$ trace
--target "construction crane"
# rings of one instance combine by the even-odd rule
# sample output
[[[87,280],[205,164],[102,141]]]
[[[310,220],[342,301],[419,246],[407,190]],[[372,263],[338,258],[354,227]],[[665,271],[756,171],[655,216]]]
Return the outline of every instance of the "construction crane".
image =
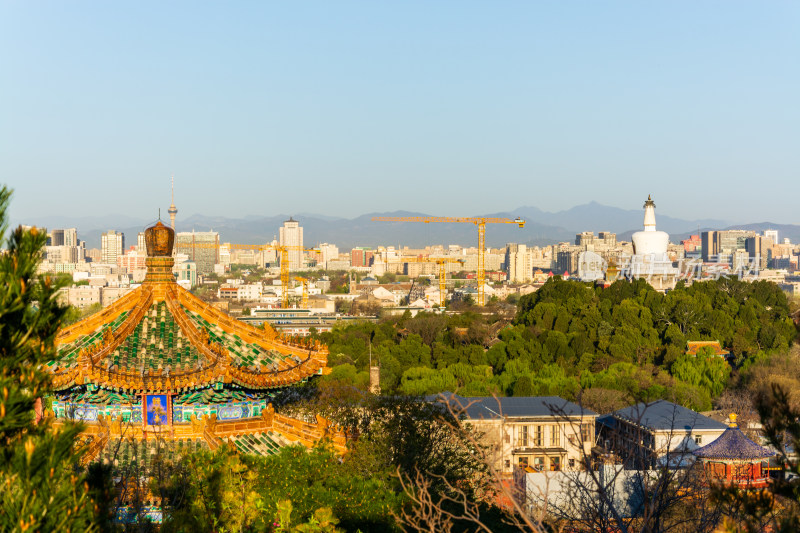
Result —
[[[299,246],[288,246],[278,245],[274,247],[281,253],[280,266],[282,304],[282,308],[289,308],[289,300],[288,289],[290,277],[289,272],[289,251],[302,251],[320,253],[320,249],[306,248]],[[304,285],[304,299],[307,304],[307,292],[306,294],[307,281]]]
[[[477,280],[478,299],[477,303],[481,306],[485,305],[485,228],[486,224],[502,223],[503,224],[517,224],[519,228],[523,228],[526,221],[518,217],[516,219],[481,217],[373,217],[371,221],[401,222],[444,223],[470,223],[475,224],[478,228],[478,255]]]
[[[309,294],[308,293],[308,285],[309,281],[307,278],[299,277],[295,277],[294,280],[301,282],[302,286],[302,296],[300,309],[307,309],[308,307]]]
[[[465,259],[447,258],[418,258],[401,258],[400,263],[436,263],[439,267],[439,304],[441,308],[444,308],[446,303],[446,265],[449,264],[456,263],[465,264]]]
[[[176,251],[179,246],[184,249],[189,248],[216,248],[225,247],[231,250],[238,249],[242,250],[277,251],[280,253],[280,274],[281,284],[282,308],[289,308],[289,299],[288,288],[290,279],[289,266],[289,251],[303,251],[319,253],[319,249],[307,248],[299,246],[270,245],[266,244],[262,245],[235,244],[227,243],[221,244],[213,243],[176,243]]]

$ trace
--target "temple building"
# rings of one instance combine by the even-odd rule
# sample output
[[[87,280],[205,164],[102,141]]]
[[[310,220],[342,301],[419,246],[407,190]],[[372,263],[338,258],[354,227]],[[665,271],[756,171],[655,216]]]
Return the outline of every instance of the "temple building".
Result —
[[[207,304],[176,283],[172,272],[175,231],[159,221],[145,232],[147,274],[141,286],[98,313],[62,330],[57,339],[58,358],[48,365],[53,375],[54,396],[45,401],[48,416],[85,422],[83,437],[88,445],[85,461],[99,459],[115,464],[123,460],[146,462],[156,440],[164,439],[180,449],[215,448],[226,443],[246,453],[269,454],[290,443],[308,446],[328,437],[339,452],[345,450],[344,436],[319,416],[314,420],[300,420],[275,413],[269,400],[276,391],[327,372],[327,347],[315,342],[301,342],[282,337],[266,324],[261,329],[239,321]]]
[[[729,427],[716,439],[707,445],[697,449],[692,452],[697,458],[702,460],[703,469],[708,482],[733,485],[745,489],[756,489],[765,487],[769,481],[767,461],[777,453],[755,443],[743,434],[736,423],[736,415],[731,413]]]

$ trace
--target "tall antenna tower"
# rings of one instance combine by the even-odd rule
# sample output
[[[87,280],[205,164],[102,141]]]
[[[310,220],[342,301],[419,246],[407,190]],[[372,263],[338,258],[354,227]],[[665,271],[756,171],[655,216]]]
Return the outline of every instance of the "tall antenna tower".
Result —
[[[178,211],[174,203],[174,172],[171,179],[171,204],[168,210],[168,213],[170,217],[170,221],[172,229],[175,230],[175,217]]]

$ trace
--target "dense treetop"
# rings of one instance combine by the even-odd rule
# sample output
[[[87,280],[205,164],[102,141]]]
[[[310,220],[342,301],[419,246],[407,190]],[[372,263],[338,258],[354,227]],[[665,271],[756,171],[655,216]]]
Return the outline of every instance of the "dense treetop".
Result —
[[[427,395],[451,389],[465,395],[557,395],[581,400],[602,411],[639,399],[666,398],[697,409],[710,409],[711,401],[722,393],[732,372],[729,362],[702,349],[698,355],[686,354],[687,341],[717,340],[733,354],[733,368],[745,368],[769,354],[786,351],[797,333],[789,314],[788,299],[776,284],[764,281],[750,283],[730,278],[679,286],[665,295],[654,290],[645,280],[619,281],[606,288],[554,277],[536,292],[520,298],[514,318],[503,318],[502,306],[450,315],[425,314],[385,319],[377,324],[364,323],[349,325],[318,336],[330,346],[333,371],[329,379],[346,379],[362,387],[366,387],[369,352],[380,367],[383,391]]]

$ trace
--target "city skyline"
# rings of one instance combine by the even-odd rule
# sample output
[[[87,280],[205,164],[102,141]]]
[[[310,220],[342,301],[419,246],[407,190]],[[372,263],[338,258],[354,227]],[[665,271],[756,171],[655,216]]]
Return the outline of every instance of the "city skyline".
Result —
[[[12,52],[4,58],[5,74],[15,82],[0,86],[3,114],[0,129],[0,176],[15,190],[11,218],[92,211],[140,217],[161,207],[166,220],[171,175],[175,174],[175,204],[181,213],[227,216],[268,212],[314,213],[347,218],[366,212],[413,211],[445,216],[506,211],[510,202],[555,211],[591,201],[629,209],[650,192],[675,216],[712,218],[797,223],[794,204],[800,111],[793,101],[800,85],[797,63],[799,6],[793,3],[751,4],[744,2],[634,5],[620,2],[569,5],[445,3],[434,5],[410,3],[401,8],[360,3],[310,6],[243,4],[231,6],[141,3],[134,6],[9,3],[0,7],[0,46]]]
[[[254,244],[280,238],[280,227],[291,217],[296,217],[309,231],[311,242],[335,241],[346,246],[357,246],[379,243],[399,243],[415,245],[448,242],[466,244],[474,239],[472,228],[459,226],[395,225],[388,226],[371,221],[374,215],[417,215],[426,216],[431,214],[396,211],[391,213],[365,213],[353,218],[328,217],[312,213],[296,214],[247,215],[236,217],[216,217],[194,214],[177,218],[178,231],[218,231],[224,241]],[[641,204],[624,209],[591,202],[558,212],[549,212],[530,207],[521,207],[501,213],[482,213],[477,216],[498,216],[524,219],[527,223],[525,228],[496,228],[486,236],[494,247],[509,242],[540,244],[570,240],[577,233],[585,231],[611,231],[626,236],[641,226]],[[662,227],[670,233],[674,242],[704,230],[747,229],[762,231],[776,228],[783,234],[800,241],[800,225],[777,224],[770,221],[699,219],[684,219],[673,217],[667,207],[659,210],[658,218]],[[109,228],[122,229],[127,233],[136,233],[157,220],[114,215],[102,216],[70,217],[49,216],[20,220],[12,220],[12,224],[35,225],[47,228],[78,227],[81,238],[93,241]]]

